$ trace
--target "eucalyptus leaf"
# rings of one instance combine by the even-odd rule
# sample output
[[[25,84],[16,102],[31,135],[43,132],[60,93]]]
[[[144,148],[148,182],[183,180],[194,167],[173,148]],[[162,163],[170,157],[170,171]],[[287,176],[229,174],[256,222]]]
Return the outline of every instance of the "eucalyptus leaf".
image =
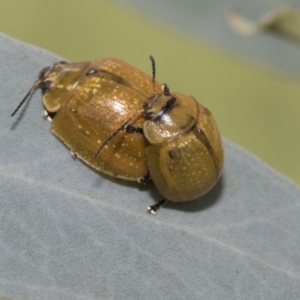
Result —
[[[229,11],[228,17],[231,25],[239,32],[246,35],[251,34],[255,34],[261,32],[266,31],[277,34],[281,36],[293,39],[295,42],[300,43],[300,12],[298,9],[294,9],[287,7],[276,11],[270,12],[262,17],[260,21],[256,22],[251,22],[246,19],[236,11],[234,10]]]
[[[299,74],[300,64],[298,49],[292,45],[288,46],[286,42],[271,36],[267,37],[262,35],[258,35],[254,38],[241,40],[228,24],[226,16],[228,11],[232,9],[236,9],[248,18],[255,20],[267,12],[280,10],[284,6],[299,7],[299,0],[269,0],[265,1],[259,0],[254,1],[242,0],[224,0],[220,1],[202,0],[154,0],[150,1],[144,0],[115,0],[119,3],[123,3],[164,24],[187,36],[191,36],[199,40],[206,40],[218,47],[216,48],[228,49],[231,54],[235,53],[261,63],[265,65],[275,67],[282,70]]]
[[[116,181],[95,173],[80,162],[72,159],[66,147],[50,134],[50,124],[42,118],[41,94],[38,90],[13,119],[10,115],[36,78],[41,69],[62,59],[50,53],[0,34],[0,62],[1,66],[0,99],[1,103],[0,132],[1,139],[0,158],[0,296],[16,299],[172,299],[300,299],[300,236],[299,226],[300,208],[300,190],[296,185],[238,146],[225,139],[225,167],[220,181],[210,193],[198,200],[181,204],[169,203],[154,216],[146,214],[146,207],[160,199],[154,186],[141,187],[137,184]]]

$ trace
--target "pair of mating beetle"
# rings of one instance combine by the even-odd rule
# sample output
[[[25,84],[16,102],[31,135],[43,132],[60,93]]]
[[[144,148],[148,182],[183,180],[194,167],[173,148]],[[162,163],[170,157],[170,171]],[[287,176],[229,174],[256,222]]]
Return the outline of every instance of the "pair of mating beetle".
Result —
[[[182,202],[196,199],[209,191],[216,183],[220,176],[224,160],[222,141],[218,130],[210,111],[196,101],[193,97],[178,93],[171,93],[166,84],[161,84],[155,80],[155,60],[150,56],[153,73],[151,77],[134,67],[118,59],[113,58],[100,61],[94,61],[75,63],[59,62],[42,70],[38,79],[13,113],[12,117],[36,88],[41,88],[43,93],[43,104],[49,116],[53,117],[52,124],[52,133],[72,150],[73,154],[94,169],[117,178],[143,183],[151,178],[164,199],[158,203],[148,207],[148,212],[154,214],[161,205],[167,201]]]

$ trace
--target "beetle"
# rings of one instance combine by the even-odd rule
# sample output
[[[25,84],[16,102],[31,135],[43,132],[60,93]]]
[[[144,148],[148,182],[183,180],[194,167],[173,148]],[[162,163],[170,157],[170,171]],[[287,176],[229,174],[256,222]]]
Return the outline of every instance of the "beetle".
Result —
[[[41,88],[43,95],[43,105],[46,110],[46,115],[52,118],[51,130],[54,135],[70,148],[72,153],[93,169],[117,178],[144,183],[151,178],[163,198],[159,203],[148,207],[148,213],[155,214],[158,208],[167,201],[182,202],[196,199],[208,192],[217,182],[221,174],[224,158],[222,142],[218,129],[210,111],[196,101],[194,97],[178,93],[171,93],[167,85],[159,83],[155,78],[155,60],[150,56],[152,64],[152,77],[127,63],[115,58],[76,63],[59,62],[42,70],[29,91],[12,114],[12,117],[30,96],[35,89]]]

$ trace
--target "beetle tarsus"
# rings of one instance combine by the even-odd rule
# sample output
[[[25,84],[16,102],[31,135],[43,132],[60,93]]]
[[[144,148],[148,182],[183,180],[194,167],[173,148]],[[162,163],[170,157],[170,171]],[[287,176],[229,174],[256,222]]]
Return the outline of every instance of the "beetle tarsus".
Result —
[[[153,205],[149,206],[148,205],[147,212],[150,214],[154,214],[152,215],[156,214],[157,210],[167,202],[167,200],[163,199],[161,201]]]
[[[145,184],[148,180],[149,182],[150,177],[150,173],[148,169],[147,171],[144,176],[143,176],[138,179],[138,183],[143,184]]]
[[[75,151],[74,153],[71,149],[70,153],[72,158],[75,160],[79,158],[79,156]]]
[[[45,110],[44,112],[43,119],[45,120],[52,121],[52,118],[49,113]]]

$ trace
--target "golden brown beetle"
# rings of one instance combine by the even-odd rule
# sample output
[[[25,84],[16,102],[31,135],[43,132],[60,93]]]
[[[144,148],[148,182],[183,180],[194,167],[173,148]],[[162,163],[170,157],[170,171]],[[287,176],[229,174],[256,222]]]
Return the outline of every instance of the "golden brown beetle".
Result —
[[[177,93],[171,93],[166,85],[162,85],[155,80],[155,66],[154,59],[151,57],[153,67],[153,74],[152,78],[143,72],[124,62],[115,58],[89,62],[75,63],[60,62],[42,70],[39,78],[13,113],[12,117],[34,90],[39,87],[43,90],[43,103],[48,115],[53,116],[52,127],[53,134],[69,147],[75,155],[96,170],[118,178],[141,182],[145,182],[150,176],[163,197],[162,201],[155,205],[148,207],[148,212],[153,213],[167,200],[178,202],[194,200],[209,191],[218,180],[223,164],[223,150],[221,138],[211,113],[196,101],[193,97]],[[161,89],[161,93],[156,92]]]
[[[78,63],[70,63],[60,62],[42,70],[40,76],[24,99],[25,100],[35,88],[41,88],[43,92],[43,104],[48,114],[53,117],[52,124],[52,133],[68,146],[75,155],[93,168],[97,170],[118,178],[135,181],[147,174],[147,167],[145,153],[146,140],[139,129],[143,127],[144,120],[143,115],[124,130],[119,132],[102,150],[98,158],[94,159],[95,154],[103,142],[133,115],[142,108],[147,98],[153,94],[152,78],[139,70],[124,62],[117,59],[106,59],[101,61],[94,61]],[[16,113],[18,107],[12,115]]]
[[[178,93],[171,93],[166,85],[162,85],[162,93],[148,99],[145,108],[145,116],[146,120],[143,128],[144,134],[150,145],[146,147],[146,153],[147,163],[151,177],[164,199],[156,205],[148,208],[150,213],[155,213],[159,206],[167,200],[175,202],[182,202],[196,199],[208,192],[216,183],[220,176],[223,165],[224,156],[222,142],[220,135],[215,122],[209,110],[197,102],[193,97]]]

